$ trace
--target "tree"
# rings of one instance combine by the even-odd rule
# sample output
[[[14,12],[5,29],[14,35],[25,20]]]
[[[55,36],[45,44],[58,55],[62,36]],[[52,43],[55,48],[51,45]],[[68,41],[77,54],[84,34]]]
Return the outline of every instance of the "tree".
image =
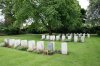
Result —
[[[0,4],[2,5],[0,5],[3,10],[3,12],[5,15],[5,25],[8,26],[12,24],[13,24],[13,23],[15,20],[13,9],[13,4],[14,6],[13,0],[0,0]]]
[[[58,10],[62,24],[62,25],[61,29],[62,27],[62,32],[68,31],[72,32],[71,31],[78,29],[81,25],[82,24],[81,19],[81,11],[80,13],[81,9],[79,5],[78,1],[74,0],[62,0],[64,1],[61,0],[62,3],[60,4]]]
[[[62,28],[63,32],[64,31],[63,29],[67,30],[65,31],[70,30],[72,30],[78,28],[81,24],[81,18],[80,7],[78,1],[74,0],[69,0],[71,1],[67,0],[13,0],[15,1],[14,8],[15,15],[16,19],[16,23],[20,23],[18,24],[25,22],[25,20],[29,18],[33,18],[35,22],[43,24],[43,28],[44,26],[49,33],[50,34],[52,34],[52,30],[56,30],[57,29]]]
[[[89,8],[87,14],[88,21],[92,22],[95,26],[96,23],[96,25],[100,25],[100,0],[90,0],[90,3]]]
[[[82,20],[82,22],[85,23],[86,17],[86,10],[85,9],[81,9],[81,12],[82,16],[81,14]]]

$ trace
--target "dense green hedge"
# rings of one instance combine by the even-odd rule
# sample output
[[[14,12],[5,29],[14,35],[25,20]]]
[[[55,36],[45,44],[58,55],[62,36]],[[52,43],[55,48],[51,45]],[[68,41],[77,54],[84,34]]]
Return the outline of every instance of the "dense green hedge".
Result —
[[[16,27],[7,27],[9,28],[4,28],[3,34],[4,33],[9,35],[13,35],[20,34],[20,29]]]
[[[0,35],[5,35],[3,34],[12,35],[22,34],[29,33],[38,34],[43,33],[47,33],[47,31],[38,31],[38,30],[34,28],[30,28],[20,29],[19,27],[15,27],[9,26],[11,27],[2,27],[0,30]],[[61,28],[57,30],[51,31],[54,33],[87,33],[96,34],[96,32],[99,36],[100,34],[100,26],[95,26],[97,27],[88,28],[90,27],[82,27],[78,29],[76,29],[72,31],[68,31],[67,29],[63,29],[63,31]]]

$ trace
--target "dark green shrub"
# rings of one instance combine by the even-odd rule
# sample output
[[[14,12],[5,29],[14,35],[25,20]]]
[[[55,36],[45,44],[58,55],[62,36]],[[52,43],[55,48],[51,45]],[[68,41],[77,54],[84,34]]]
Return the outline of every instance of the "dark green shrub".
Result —
[[[100,37],[100,30],[97,30],[97,33]]]
[[[10,26],[10,27],[4,29],[4,33],[10,35],[15,35],[20,34],[20,29],[19,28]]]

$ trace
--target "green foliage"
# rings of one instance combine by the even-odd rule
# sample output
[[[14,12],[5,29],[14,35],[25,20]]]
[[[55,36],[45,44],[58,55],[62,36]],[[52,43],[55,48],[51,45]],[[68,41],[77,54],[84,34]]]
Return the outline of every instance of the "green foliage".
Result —
[[[17,20],[17,22],[21,22],[19,23],[25,22],[25,20],[31,17],[32,18],[36,21],[34,22],[37,22],[41,24],[42,23],[46,30],[51,34],[53,30],[55,30],[62,27],[67,29],[72,30],[76,28],[78,28],[77,25],[80,26],[81,22],[80,15],[81,15],[80,11],[80,7],[78,3],[78,1],[74,0],[69,0],[71,1],[67,0],[45,0],[47,1],[43,0],[35,0],[37,1],[27,0],[22,1],[18,0],[15,0],[16,4],[15,2],[14,7],[15,16]]]
[[[100,36],[100,26],[96,26],[96,29],[95,29],[98,35]]]
[[[29,26],[28,26],[26,31],[29,33],[41,33],[46,31],[46,30],[43,24],[42,23],[38,23],[37,22],[33,23]]]
[[[82,22],[85,23],[85,20],[83,19],[86,19],[86,10],[85,9],[81,9],[81,12],[82,16],[81,14],[82,20]]]
[[[89,8],[87,12],[88,21],[93,22],[93,23],[98,25],[99,27],[100,23],[100,0],[90,0],[90,3]]]
[[[9,26],[9,27],[4,29],[4,33],[10,35],[15,35],[20,34],[20,28],[11,26]]]
[[[13,0],[0,0],[0,5],[1,3],[0,7],[1,6],[3,10],[3,12],[5,15],[5,25],[8,26],[12,24],[15,20],[14,12],[13,11],[13,7],[14,3]]]
[[[26,19],[33,18],[34,23],[38,25],[36,27],[36,25],[33,27],[29,27],[29,30],[32,31],[32,29],[36,29],[36,30],[41,32],[44,31],[48,31],[50,35],[51,33],[52,35],[52,31],[54,31],[58,29],[60,29],[63,31],[61,32],[65,32],[62,30],[71,31],[77,29],[81,26],[82,22],[81,21],[81,9],[77,0],[2,0],[2,2],[0,3],[5,4],[6,7],[3,8],[5,15],[6,21],[6,25],[8,22],[11,26],[13,25],[15,27],[19,27],[24,23],[26,22]],[[38,26],[40,27],[37,27]]]
[[[97,30],[97,33],[100,37],[100,30]]]

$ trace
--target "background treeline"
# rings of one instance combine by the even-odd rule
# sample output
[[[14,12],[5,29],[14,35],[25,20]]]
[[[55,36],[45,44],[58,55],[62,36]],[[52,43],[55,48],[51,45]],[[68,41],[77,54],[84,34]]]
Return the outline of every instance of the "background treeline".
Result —
[[[89,12],[85,10],[81,8],[78,1],[76,0],[0,0],[0,7],[2,10],[2,12],[5,16],[5,22],[1,23],[0,24],[0,33],[1,35],[6,34],[10,35],[28,33],[34,33],[38,34],[43,33],[50,33],[48,34],[57,33],[88,33],[100,33],[99,28],[100,30],[100,25],[98,24],[99,22],[99,17],[98,19],[93,17],[93,20],[90,20],[88,19],[92,17],[90,15],[94,12],[91,10],[92,5],[90,5],[91,7],[89,7]],[[96,0],[95,3],[96,3],[98,1],[100,0]],[[91,1],[91,3],[94,3],[94,1]],[[95,9],[97,8],[93,6]],[[91,11],[92,11],[92,13],[90,13]],[[93,4],[95,5],[97,4]]]

